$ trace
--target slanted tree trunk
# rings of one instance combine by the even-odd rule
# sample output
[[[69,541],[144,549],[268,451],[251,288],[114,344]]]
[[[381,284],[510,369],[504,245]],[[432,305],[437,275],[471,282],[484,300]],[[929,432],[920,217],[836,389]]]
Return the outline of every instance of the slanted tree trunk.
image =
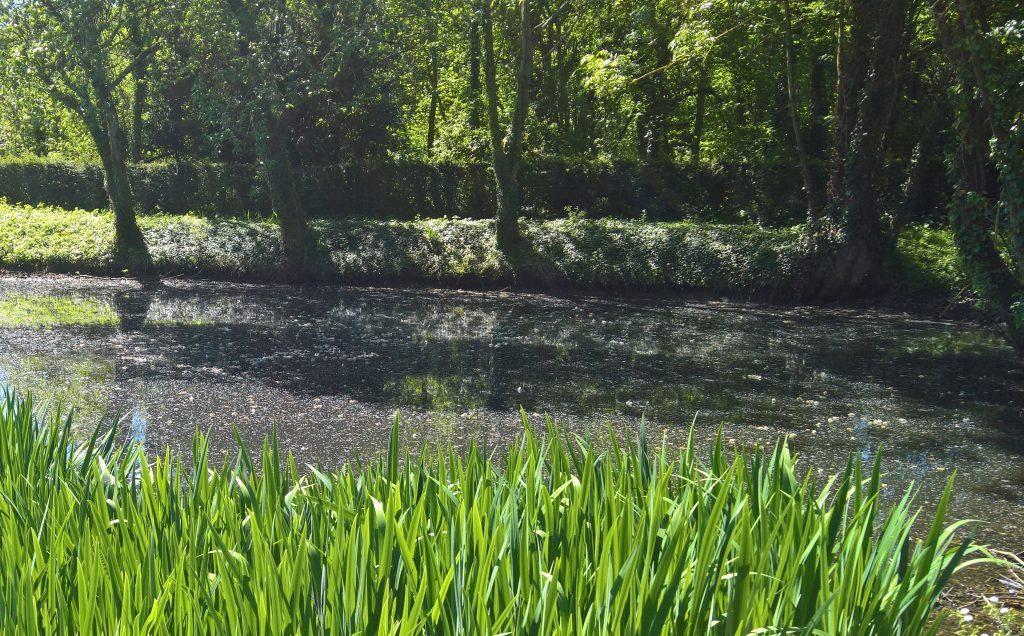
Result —
[[[530,102],[530,84],[532,72],[533,42],[534,38],[531,0],[520,0],[520,26],[521,30],[515,81],[515,100],[507,137],[503,133],[499,112],[499,98],[491,6],[491,0],[482,0],[484,77],[488,119],[491,140],[492,162],[497,189],[496,240],[498,249],[507,254],[515,253],[522,247],[523,239],[519,225],[519,217],[522,211],[522,199],[520,177],[523,141]]]
[[[125,142],[112,93],[106,83],[97,77],[93,83],[97,101],[97,108],[87,106],[85,120],[98,152],[104,172],[104,187],[115,218],[115,256],[119,264],[133,274],[148,273],[152,268],[152,260],[135,216],[135,202],[127,167]]]
[[[127,167],[127,144],[117,107],[116,92],[121,82],[133,72],[147,52],[134,56],[119,74],[114,73],[102,33],[102,19],[98,9],[84,12],[66,12],[66,7],[56,4],[47,3],[42,6],[54,21],[68,28],[70,47],[76,49],[79,75],[38,65],[35,70],[53,98],[78,116],[95,144],[104,171],[104,188],[115,218],[114,262],[134,275],[152,272],[153,263],[135,215],[135,202]]]

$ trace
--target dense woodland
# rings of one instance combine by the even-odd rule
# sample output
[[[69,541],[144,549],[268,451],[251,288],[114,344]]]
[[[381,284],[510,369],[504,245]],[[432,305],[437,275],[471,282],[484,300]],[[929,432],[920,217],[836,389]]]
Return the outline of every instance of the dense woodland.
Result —
[[[128,167],[147,162],[242,164],[258,167],[280,228],[289,269],[299,279],[312,268],[307,206],[298,195],[297,174],[312,167],[429,164],[490,167],[498,247],[512,259],[526,250],[520,227],[529,167],[543,161],[649,167],[669,182],[680,173],[752,175],[769,185],[791,182],[799,218],[781,217],[804,226],[807,260],[803,298],[832,298],[884,289],[887,260],[904,225],[923,219],[950,223],[974,290],[1020,350],[1024,345],[1024,15],[1015,0],[707,0],[169,0],[5,0],[0,30],[0,154],[11,157],[57,157],[99,162],[116,223],[118,252],[128,268],[145,272],[149,256],[135,217],[139,209]]]

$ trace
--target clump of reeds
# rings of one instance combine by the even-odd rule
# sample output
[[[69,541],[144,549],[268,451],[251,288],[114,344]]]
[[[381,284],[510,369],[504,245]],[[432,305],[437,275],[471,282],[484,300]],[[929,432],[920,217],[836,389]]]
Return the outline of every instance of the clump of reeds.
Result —
[[[203,437],[197,434],[190,463],[170,454],[153,459],[104,435],[76,444],[69,421],[34,417],[31,403],[9,396],[0,405],[0,626],[3,633],[174,633],[557,634],[746,634],[750,633],[917,634],[933,628],[933,607],[949,576],[985,551],[969,541],[958,542],[942,519],[950,496],[947,488],[930,528],[919,540],[910,538],[915,516],[909,494],[888,510],[880,509],[878,464],[864,474],[856,461],[827,485],[800,478],[786,445],[729,459],[719,443],[707,461],[699,460],[692,444],[677,454],[649,449],[643,437],[627,449],[611,440],[606,450],[550,431],[541,439],[527,431],[519,442],[495,459],[478,450],[400,456],[397,425],[387,455],[375,463],[330,471],[299,467],[271,441],[265,443],[258,469],[244,446],[232,464],[212,466]]]

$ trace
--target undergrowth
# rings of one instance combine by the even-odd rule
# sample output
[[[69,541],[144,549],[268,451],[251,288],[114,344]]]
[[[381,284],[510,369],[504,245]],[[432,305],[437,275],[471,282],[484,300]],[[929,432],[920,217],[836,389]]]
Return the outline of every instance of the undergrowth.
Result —
[[[780,229],[690,221],[666,223],[580,218],[524,222],[527,250],[513,266],[495,247],[492,221],[460,219],[389,221],[353,218],[313,220],[312,226],[326,279],[367,284],[413,282],[460,286],[528,286],[591,289],[664,291],[690,290],[787,299],[801,286],[803,252],[800,227]],[[277,228],[270,220],[150,214],[139,219],[158,273],[247,280],[272,280],[281,277],[282,254]],[[110,213],[45,207],[17,206],[0,202],[0,267],[8,270],[120,274],[113,260],[113,223]],[[894,290],[918,294],[947,295],[963,289],[949,232],[910,227],[900,241],[900,258],[893,272]]]

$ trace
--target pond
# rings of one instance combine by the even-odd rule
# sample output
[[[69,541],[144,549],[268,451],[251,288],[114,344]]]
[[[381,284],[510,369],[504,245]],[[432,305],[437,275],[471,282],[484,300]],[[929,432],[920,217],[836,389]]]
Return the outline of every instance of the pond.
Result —
[[[119,414],[127,431],[155,454],[170,446],[187,451],[194,430],[209,432],[214,450],[228,454],[235,447],[234,432],[254,444],[276,429],[282,445],[304,463],[331,465],[356,457],[371,458],[383,449],[396,411],[406,443],[503,444],[520,432],[520,405],[539,427],[547,414],[565,431],[634,435],[643,419],[652,439],[682,445],[692,424],[698,444],[710,444],[719,430],[731,448],[767,444],[785,434],[806,468],[824,476],[841,471],[850,452],[870,461],[882,447],[887,496],[895,497],[912,482],[921,488],[920,502],[933,502],[952,473],[958,472],[954,515],[985,520],[982,536],[998,545],[1020,550],[1024,540],[1024,367],[994,333],[967,324],[921,319],[897,313],[831,308],[787,308],[727,302],[330,287],[256,286],[169,280],[151,287],[133,281],[70,277],[0,278],[0,383],[35,393],[39,402],[74,404],[83,427]]]

